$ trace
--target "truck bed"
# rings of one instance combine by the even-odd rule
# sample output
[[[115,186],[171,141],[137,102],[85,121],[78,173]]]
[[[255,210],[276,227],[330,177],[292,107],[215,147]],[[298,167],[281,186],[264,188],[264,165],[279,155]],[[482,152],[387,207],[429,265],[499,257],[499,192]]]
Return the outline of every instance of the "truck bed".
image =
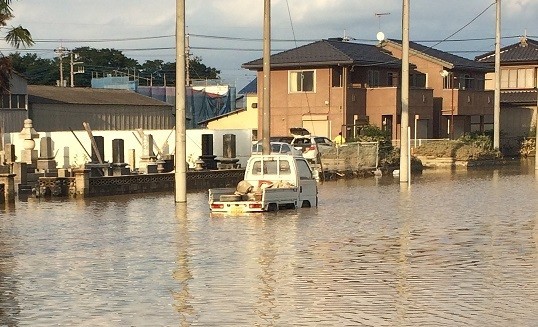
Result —
[[[236,194],[235,189],[231,188],[215,188],[209,190],[209,203],[212,212],[243,213],[268,211],[277,210],[281,208],[297,208],[298,191],[298,187],[293,187],[266,188],[260,189],[258,188],[247,194]]]

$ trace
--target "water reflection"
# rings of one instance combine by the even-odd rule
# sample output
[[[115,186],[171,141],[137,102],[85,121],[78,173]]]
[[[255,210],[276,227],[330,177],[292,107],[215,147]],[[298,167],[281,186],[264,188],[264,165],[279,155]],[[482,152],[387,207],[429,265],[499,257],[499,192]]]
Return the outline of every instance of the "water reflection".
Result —
[[[187,204],[183,203],[179,203],[175,205],[175,217],[177,221],[177,230],[176,245],[178,254],[177,259],[177,270],[174,271],[173,278],[177,281],[179,289],[173,293],[173,295],[175,302],[174,304],[180,316],[179,326],[190,326],[189,322],[194,315],[194,311],[192,305],[190,304],[193,300],[189,290],[189,282],[193,277],[189,269],[189,255],[188,251],[189,247],[189,233],[188,218],[187,214],[188,210]]]
[[[237,217],[210,216],[205,192],[188,194],[188,205],[173,204],[173,194],[161,194],[81,200],[31,200],[16,203],[14,209],[0,211],[0,325],[10,325],[203,326],[533,326],[538,319],[538,184],[532,171],[519,167],[447,172],[428,171],[413,177],[411,187],[402,187],[398,179],[391,176],[370,179],[327,182],[320,186],[320,207]]]

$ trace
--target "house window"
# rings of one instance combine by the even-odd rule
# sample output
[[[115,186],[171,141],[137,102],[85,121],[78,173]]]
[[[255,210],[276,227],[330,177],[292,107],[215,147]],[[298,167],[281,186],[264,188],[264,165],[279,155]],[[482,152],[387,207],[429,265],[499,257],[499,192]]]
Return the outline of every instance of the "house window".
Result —
[[[464,90],[469,89],[473,89],[474,87],[474,80],[470,75],[466,74],[462,75],[460,77],[461,82],[459,86]]]
[[[26,96],[22,94],[3,94],[5,95],[1,95],[1,100],[0,105],[1,105],[0,109],[26,109]]]
[[[483,116],[479,115],[474,115],[470,117],[471,119],[471,123],[470,128],[471,126],[471,132],[482,132],[483,118]]]
[[[10,99],[10,95],[6,94],[5,94],[0,97],[2,97],[1,108],[4,109],[9,109],[11,108]]]
[[[426,85],[426,75],[424,74],[417,73],[415,74],[411,74],[410,77],[410,86],[415,87],[425,87]]]
[[[387,75],[387,85],[390,86],[398,86],[398,73],[392,72],[388,72]]]
[[[534,69],[530,68],[521,68],[517,69],[505,69],[501,70],[501,88],[506,89],[530,89],[535,87],[535,73]]]
[[[484,115],[483,118],[483,130],[485,131],[489,131],[494,129],[494,116],[492,115]]]
[[[341,67],[336,67],[332,69],[332,87],[342,87],[343,68]]]
[[[368,73],[368,83],[369,87],[378,87],[379,85],[379,71],[373,70],[369,70]]]
[[[289,80],[290,92],[315,92],[315,70],[306,70],[304,71],[291,71],[289,75]]]
[[[443,89],[449,89],[456,88],[457,86],[457,82],[455,76],[452,74],[454,73],[449,73],[449,75],[443,78]]]

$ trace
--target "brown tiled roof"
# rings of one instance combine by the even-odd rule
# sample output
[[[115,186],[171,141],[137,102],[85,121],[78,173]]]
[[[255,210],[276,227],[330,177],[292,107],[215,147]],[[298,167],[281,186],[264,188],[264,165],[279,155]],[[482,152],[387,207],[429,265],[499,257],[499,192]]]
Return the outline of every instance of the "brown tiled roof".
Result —
[[[501,63],[530,62],[534,62],[538,61],[538,42],[534,40],[528,38],[524,38],[523,40],[517,43],[504,47],[500,51],[500,59]],[[493,51],[476,57],[477,61],[485,63],[493,64],[495,60],[495,52]]]
[[[32,103],[49,104],[62,104],[109,105],[153,106],[170,106],[170,104],[145,96],[129,90],[104,89],[82,88],[77,88],[35,85],[28,85],[28,101],[31,105]]]
[[[371,66],[372,65],[383,67],[401,67],[401,61],[375,45],[369,45],[343,41],[340,39],[328,39],[319,41],[302,46],[272,55],[270,59],[271,63],[271,67],[278,68],[291,67],[315,67],[335,65]],[[263,59],[258,59],[243,64],[242,67],[249,69],[263,69]]]

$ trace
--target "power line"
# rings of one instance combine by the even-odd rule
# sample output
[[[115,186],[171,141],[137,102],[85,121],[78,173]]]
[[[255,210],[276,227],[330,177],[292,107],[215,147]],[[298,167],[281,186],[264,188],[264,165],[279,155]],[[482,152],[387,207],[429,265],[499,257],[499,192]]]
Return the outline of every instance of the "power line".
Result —
[[[90,39],[35,39],[34,43],[99,43],[112,42],[133,41],[150,40],[155,39],[172,38],[176,35],[160,35],[158,36],[151,36],[131,38]],[[223,40],[237,41],[258,42],[264,41],[262,38],[251,38],[227,36],[210,35],[202,34],[196,34],[190,33],[189,35],[196,38],[218,39]],[[461,39],[449,39],[450,37],[443,39],[436,39],[414,40],[412,41],[419,43],[451,42],[469,42],[493,40],[496,38],[494,37],[469,38]],[[288,42],[293,43],[300,42],[302,43],[319,41],[319,39],[297,39],[272,39],[271,42]],[[349,37],[353,40],[363,42],[375,42],[378,40],[372,39]],[[460,31],[474,21],[488,9],[489,7],[467,24],[451,35],[452,36]],[[501,38],[505,39],[518,38],[522,35],[515,35],[511,36],[505,36]],[[537,38],[537,36],[527,35],[531,38]]]
[[[34,42],[39,43],[87,43],[110,42],[131,41],[157,39],[175,37],[175,35],[163,35],[161,36],[149,36],[145,37],[127,38],[102,39],[35,39]]]

